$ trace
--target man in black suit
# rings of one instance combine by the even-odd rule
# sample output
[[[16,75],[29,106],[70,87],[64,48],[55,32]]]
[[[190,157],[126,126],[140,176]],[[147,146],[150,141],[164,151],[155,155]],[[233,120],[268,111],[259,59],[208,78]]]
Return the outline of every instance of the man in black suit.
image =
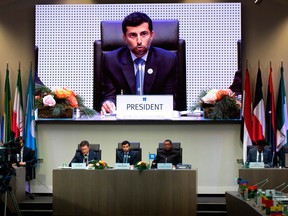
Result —
[[[33,179],[33,166],[34,166],[36,162],[35,151],[34,152],[31,148],[24,146],[24,139],[22,136],[18,136],[20,137],[16,138],[15,142],[20,144],[21,149],[20,149],[18,161],[17,162],[17,166],[22,166],[26,168],[26,181],[29,181]]]
[[[176,54],[160,48],[150,46],[154,36],[152,21],[145,13],[135,12],[129,15],[123,20],[122,24],[123,38],[127,45],[127,46],[112,51],[103,55],[103,93],[102,91],[103,101],[101,109],[101,114],[112,113],[115,109],[116,95],[121,94],[170,94],[175,96],[177,77],[178,63]],[[139,68],[141,68],[141,86],[136,88],[136,73]],[[133,61],[138,59],[142,59],[141,67]]]
[[[126,140],[122,142],[122,147],[121,151],[117,151],[116,162],[117,163],[129,163],[129,164],[134,166],[138,161],[137,162],[136,154],[137,153],[132,150],[130,150],[130,142]]]
[[[90,150],[89,143],[87,140],[83,140],[82,142],[81,140],[80,147],[81,151],[76,151],[75,155],[71,161],[69,165],[70,167],[72,163],[86,163],[86,165],[88,165],[90,161],[95,160],[99,160],[98,156],[94,151]]]
[[[152,168],[156,168],[157,167],[157,163],[172,163],[174,169],[178,163],[179,164],[181,159],[180,156],[180,152],[173,149],[173,145],[171,140],[167,139],[168,140],[165,140],[163,144],[164,148],[164,150],[159,150],[157,153],[156,158],[152,163]]]
[[[267,148],[265,148],[266,144],[267,144],[265,140],[258,140],[256,144],[256,148],[251,149],[248,154],[247,161],[248,162],[264,162],[264,163],[266,167],[270,167],[273,165],[272,162],[272,155],[271,151]]]

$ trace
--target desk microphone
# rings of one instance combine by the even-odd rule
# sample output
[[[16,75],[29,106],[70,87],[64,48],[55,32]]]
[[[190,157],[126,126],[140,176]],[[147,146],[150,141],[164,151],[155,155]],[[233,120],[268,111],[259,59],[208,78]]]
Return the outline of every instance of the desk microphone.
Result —
[[[288,187],[288,184],[279,191],[281,192]]]
[[[269,182],[268,178],[267,177],[267,181],[265,181],[259,188],[258,186],[258,190],[261,189],[263,189],[261,188]]]
[[[88,162],[88,155],[86,153],[84,156],[84,161],[86,164],[87,166]]]
[[[286,184],[285,182],[279,185],[274,188],[275,190],[281,187]]]
[[[252,186],[258,186],[259,184],[266,183],[266,180],[268,183],[268,178],[264,179],[264,180],[257,183]]]

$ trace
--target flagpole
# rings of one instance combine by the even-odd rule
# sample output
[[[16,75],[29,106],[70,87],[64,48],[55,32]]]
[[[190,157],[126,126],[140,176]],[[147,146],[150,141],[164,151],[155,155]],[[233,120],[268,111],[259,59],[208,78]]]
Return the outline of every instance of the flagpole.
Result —
[[[21,68],[21,62],[19,60],[19,71]]]
[[[260,60],[258,60],[258,68],[260,68]]]
[[[283,59],[281,59],[281,67],[283,67]]]

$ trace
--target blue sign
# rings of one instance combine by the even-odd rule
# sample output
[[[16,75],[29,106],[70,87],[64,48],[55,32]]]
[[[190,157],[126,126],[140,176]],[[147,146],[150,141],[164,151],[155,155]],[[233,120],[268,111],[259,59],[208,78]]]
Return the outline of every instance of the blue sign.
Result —
[[[156,158],[156,154],[149,154],[149,160],[154,160]]]

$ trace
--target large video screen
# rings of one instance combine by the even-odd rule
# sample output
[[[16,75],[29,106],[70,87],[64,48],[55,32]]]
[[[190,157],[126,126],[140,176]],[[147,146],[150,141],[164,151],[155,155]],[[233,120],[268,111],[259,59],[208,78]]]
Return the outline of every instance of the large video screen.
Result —
[[[199,98],[204,91],[224,89],[231,89],[241,98],[242,83],[241,76],[241,43],[241,3],[185,3],[161,4],[156,4],[68,4],[62,5],[54,4],[36,5],[35,18],[35,45],[37,49],[37,73],[43,84],[49,88],[67,86],[85,99],[85,105],[91,108],[96,108],[95,101],[100,101],[101,92],[97,92],[97,88],[95,80],[95,41],[101,40],[101,31],[100,27],[101,21],[120,21],[131,12],[138,11],[144,12],[153,20],[179,20],[179,39],[185,40],[185,60],[186,74],[185,79],[186,92],[181,96],[182,106],[179,111],[189,110],[199,102]]]

